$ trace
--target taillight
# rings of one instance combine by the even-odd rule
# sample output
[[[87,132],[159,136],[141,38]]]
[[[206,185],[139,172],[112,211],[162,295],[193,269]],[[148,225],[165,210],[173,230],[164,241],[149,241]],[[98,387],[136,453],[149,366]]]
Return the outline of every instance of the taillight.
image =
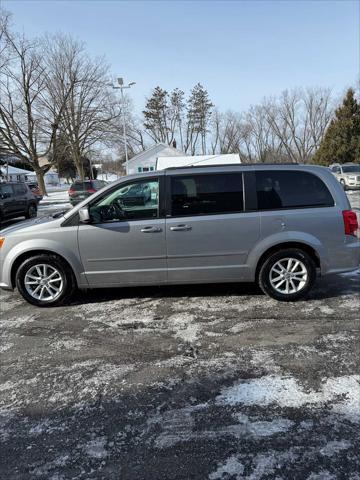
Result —
[[[70,188],[68,192],[69,196],[73,196],[75,194],[75,190],[74,190]]]
[[[341,213],[343,214],[344,227],[346,236],[347,235],[356,235],[356,231],[358,230],[358,222],[357,217],[355,212],[351,210],[345,210]]]
[[[87,191],[89,193],[94,193],[97,191],[93,188],[88,188]]]

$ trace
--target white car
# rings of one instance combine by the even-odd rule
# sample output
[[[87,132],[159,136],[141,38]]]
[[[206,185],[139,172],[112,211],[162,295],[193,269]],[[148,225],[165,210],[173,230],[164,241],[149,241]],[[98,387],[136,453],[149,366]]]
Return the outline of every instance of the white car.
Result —
[[[336,163],[329,166],[330,169],[335,176],[341,184],[345,190],[352,189],[360,189],[360,164],[352,163],[346,163],[342,164]]]

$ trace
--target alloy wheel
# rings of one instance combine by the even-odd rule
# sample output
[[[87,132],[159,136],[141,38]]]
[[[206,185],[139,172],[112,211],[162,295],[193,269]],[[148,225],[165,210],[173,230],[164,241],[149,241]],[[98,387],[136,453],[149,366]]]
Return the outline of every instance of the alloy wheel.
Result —
[[[278,293],[285,294],[293,294],[298,292],[304,288],[308,279],[308,271],[304,263],[300,260],[296,258],[292,258],[284,258],[276,262],[272,267],[269,274],[269,277],[271,285]]]
[[[58,269],[48,264],[39,264],[31,267],[27,272],[25,276],[24,283],[26,290],[30,296],[37,300],[45,302],[54,300],[61,295],[64,287],[64,282],[63,277]]]

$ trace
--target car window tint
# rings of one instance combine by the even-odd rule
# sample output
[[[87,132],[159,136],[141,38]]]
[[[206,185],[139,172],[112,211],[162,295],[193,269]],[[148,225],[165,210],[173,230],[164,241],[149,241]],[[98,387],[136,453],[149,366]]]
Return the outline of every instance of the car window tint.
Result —
[[[15,194],[16,195],[22,195],[26,193],[27,191],[27,189],[25,185],[21,184],[14,184],[13,186]]]
[[[315,175],[307,172],[293,171],[259,171],[255,173],[256,177],[256,182],[258,209],[263,210],[308,207],[317,207],[334,206],[334,201],[328,189],[321,179]]]
[[[77,191],[84,191],[92,187],[90,182],[75,182],[71,187],[72,190]]]
[[[175,176],[171,178],[171,216],[197,215],[202,215],[222,213],[235,213],[243,210],[243,194],[242,173],[227,173],[225,174],[211,174],[184,176]]]
[[[94,223],[100,223],[117,221],[136,220],[149,219],[158,217],[159,198],[159,186],[157,178],[150,181],[143,181],[131,183],[120,187],[103,197],[98,201],[90,206],[90,214]]]
[[[343,167],[342,168],[344,173],[360,173],[360,165],[343,165]]]
[[[2,194],[6,194],[12,196],[13,194],[13,190],[11,185],[0,185],[0,193]]]

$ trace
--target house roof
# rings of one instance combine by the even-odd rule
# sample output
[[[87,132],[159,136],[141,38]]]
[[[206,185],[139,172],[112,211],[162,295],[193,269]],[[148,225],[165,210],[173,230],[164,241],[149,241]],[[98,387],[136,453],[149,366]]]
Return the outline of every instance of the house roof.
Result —
[[[0,168],[2,172],[6,174],[8,171],[8,174],[13,175],[31,175],[36,173],[34,172],[18,168],[11,165],[10,165],[7,167],[1,166]]]
[[[141,152],[136,155],[130,159],[129,160],[130,165],[131,163],[149,155],[158,153],[165,149],[169,149],[173,150],[176,154],[183,156],[184,154],[183,152],[175,148],[170,145],[166,145],[166,144],[160,142],[160,143],[155,144],[144,151]]]
[[[156,170],[162,170],[166,168],[173,167],[204,165],[232,164],[240,164],[241,162],[239,154],[215,154],[213,155],[206,155],[184,156],[180,156],[172,157],[164,156],[160,157],[157,161]]]

